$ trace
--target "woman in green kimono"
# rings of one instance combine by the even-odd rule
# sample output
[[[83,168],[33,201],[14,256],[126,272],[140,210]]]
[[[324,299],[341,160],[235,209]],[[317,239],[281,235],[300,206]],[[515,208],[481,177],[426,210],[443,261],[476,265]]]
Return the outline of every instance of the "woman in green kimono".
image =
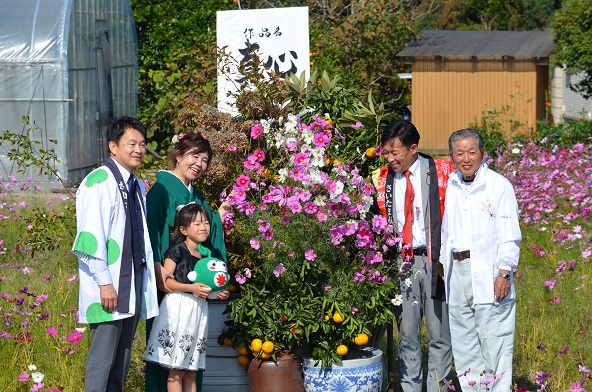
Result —
[[[186,204],[193,201],[205,207],[209,214],[211,223],[209,240],[204,244],[212,251],[212,257],[218,258],[226,262],[226,249],[223,236],[222,215],[227,208],[224,202],[217,211],[213,212],[207,204],[203,194],[191,183],[203,174],[208,167],[212,154],[212,150],[208,141],[199,133],[187,133],[173,136],[173,151],[169,154],[172,170],[161,170],[156,175],[156,182],[150,189],[147,195],[147,224],[154,256],[155,272],[159,291],[166,292],[170,291],[166,285],[166,278],[171,276],[161,266],[164,261],[163,255],[169,247],[169,238],[174,226],[177,205]],[[146,367],[146,379],[145,390],[152,392],[166,392],[168,370],[153,364],[148,363]],[[198,382],[198,391],[201,390],[201,381],[204,371],[199,371],[197,376]],[[147,323],[147,336],[149,336],[153,319]]]

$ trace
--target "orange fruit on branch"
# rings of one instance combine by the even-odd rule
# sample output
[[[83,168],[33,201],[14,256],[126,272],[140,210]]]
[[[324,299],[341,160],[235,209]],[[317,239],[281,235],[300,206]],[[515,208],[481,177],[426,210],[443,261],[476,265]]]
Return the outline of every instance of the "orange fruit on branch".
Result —
[[[354,341],[356,345],[365,345],[368,343],[369,339],[368,335],[364,333],[359,333],[354,339]]]
[[[348,347],[342,344],[337,347],[336,352],[338,355],[343,356],[347,354],[348,352]]]
[[[262,344],[263,343],[261,339],[255,338],[257,339],[253,339],[251,343],[251,349],[254,353],[258,353],[260,350],[261,352]]]
[[[342,313],[335,313],[333,316],[333,320],[337,323],[342,323],[345,319],[345,315]]]
[[[269,354],[273,353],[274,349],[274,343],[270,341],[265,341],[262,345],[262,351],[265,353]]]
[[[249,362],[249,357],[246,355],[242,355],[242,354],[237,357],[237,359],[238,363],[243,366],[246,366]]]
[[[376,148],[374,147],[369,147],[366,151],[365,153],[366,157],[371,158],[375,158],[377,156],[376,153]]]

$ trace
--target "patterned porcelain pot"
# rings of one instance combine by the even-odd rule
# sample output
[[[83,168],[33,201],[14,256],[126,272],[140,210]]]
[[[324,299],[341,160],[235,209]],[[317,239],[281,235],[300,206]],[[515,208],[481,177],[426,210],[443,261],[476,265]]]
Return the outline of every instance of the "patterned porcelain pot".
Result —
[[[310,358],[303,358],[303,369],[305,389],[306,392],[328,391],[337,392],[380,392],[382,386],[383,378],[382,350],[373,348],[362,350],[357,350],[356,358],[343,360],[341,364],[332,366],[331,368],[323,369],[319,366],[314,366],[315,361]]]

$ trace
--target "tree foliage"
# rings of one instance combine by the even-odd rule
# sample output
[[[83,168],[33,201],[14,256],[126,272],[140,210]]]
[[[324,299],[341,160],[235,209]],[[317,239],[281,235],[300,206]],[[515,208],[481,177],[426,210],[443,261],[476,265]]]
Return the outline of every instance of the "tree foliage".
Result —
[[[555,36],[556,48],[555,65],[560,66],[564,66],[567,73],[571,75],[581,72],[584,72],[584,79],[575,85],[571,86],[574,90],[580,93],[587,98],[592,98],[592,56],[590,49],[592,46],[592,8],[589,0],[565,0],[564,4],[560,11],[555,14],[552,26]]]
[[[549,26],[552,15],[560,6],[561,0],[434,0],[430,1],[423,1],[418,10],[418,16],[422,17],[415,25],[422,29],[427,28],[465,30],[542,30]]]

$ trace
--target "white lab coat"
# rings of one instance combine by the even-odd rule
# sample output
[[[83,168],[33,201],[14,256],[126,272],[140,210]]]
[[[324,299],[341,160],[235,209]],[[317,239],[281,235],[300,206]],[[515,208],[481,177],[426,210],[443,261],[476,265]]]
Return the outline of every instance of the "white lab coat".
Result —
[[[449,298],[450,282],[453,244],[454,239],[450,235],[453,231],[454,220],[448,217],[461,213],[457,209],[460,201],[464,203],[469,203],[470,233],[470,248],[472,281],[474,300],[474,304],[486,304],[495,303],[494,282],[500,269],[515,271],[517,267],[519,258],[519,246],[522,238],[518,218],[518,208],[513,186],[505,177],[489,169],[486,164],[482,163],[472,186],[466,196],[461,186],[462,174],[457,170],[450,175],[445,200],[445,210],[442,226],[442,246],[439,260],[443,264],[446,287],[446,298]],[[511,282],[511,290],[506,299],[516,298],[512,273]]]

